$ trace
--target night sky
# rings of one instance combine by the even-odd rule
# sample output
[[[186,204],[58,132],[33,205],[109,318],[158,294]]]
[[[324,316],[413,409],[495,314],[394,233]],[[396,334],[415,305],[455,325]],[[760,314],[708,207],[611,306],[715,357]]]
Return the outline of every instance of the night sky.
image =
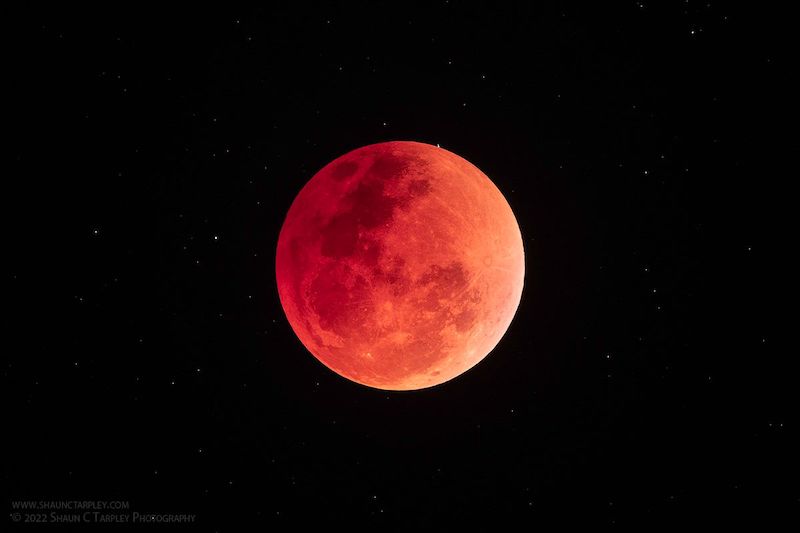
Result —
[[[292,530],[307,525],[390,531],[515,524],[534,526],[784,525],[800,516],[796,353],[779,345],[786,326],[788,202],[784,188],[796,172],[781,162],[790,148],[783,130],[786,96],[775,10],[711,0],[670,2],[514,3],[261,3],[259,10],[212,7],[34,10],[8,14],[6,135],[4,267],[8,339],[2,357],[3,491],[7,513],[18,500],[120,500],[139,512],[196,514],[192,527],[203,531]],[[436,143],[476,164],[504,193],[520,224],[526,255],[526,282],[519,310],[506,336],[482,364],[442,386],[415,392],[386,392],[357,385],[329,371],[305,350],[289,326],[278,299],[274,263],[279,229],[296,194],[322,165],[357,147],[390,139]],[[8,516],[0,529],[36,530]]]

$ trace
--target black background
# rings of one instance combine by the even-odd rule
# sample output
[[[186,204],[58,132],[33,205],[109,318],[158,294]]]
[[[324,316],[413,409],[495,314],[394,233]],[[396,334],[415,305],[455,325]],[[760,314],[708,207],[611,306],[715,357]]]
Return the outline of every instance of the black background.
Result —
[[[287,530],[310,523],[391,530],[505,523],[579,525],[785,524],[800,512],[794,352],[779,348],[787,289],[785,185],[794,173],[781,163],[789,144],[781,131],[786,117],[777,10],[693,1],[666,2],[523,3],[285,3],[253,9],[212,7],[24,12],[11,14],[6,109],[8,168],[4,183],[9,349],[3,351],[4,483],[7,501],[53,499],[129,500],[134,511],[197,514],[196,529],[234,531],[245,525]],[[479,166],[502,190],[518,218],[526,247],[526,286],[517,317],[496,350],[474,370],[438,388],[409,393],[377,391],[348,382],[321,366],[298,342],[282,313],[274,280],[274,256],[279,227],[297,191],[321,166],[353,148],[389,139],[438,143]]]

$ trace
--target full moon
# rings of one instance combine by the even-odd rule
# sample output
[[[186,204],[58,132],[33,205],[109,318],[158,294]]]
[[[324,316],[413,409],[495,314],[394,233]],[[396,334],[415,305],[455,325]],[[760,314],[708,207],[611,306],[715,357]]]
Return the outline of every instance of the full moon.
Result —
[[[278,239],[276,273],[279,298],[291,326],[303,345],[324,365],[345,378],[370,387],[388,390],[414,390],[434,386],[455,378],[477,364],[494,349],[510,325],[520,301],[524,278],[524,251],[519,227],[510,206],[493,182],[470,162],[445,149],[417,142],[399,141],[368,145],[341,156],[322,168],[302,189],[290,207]]]

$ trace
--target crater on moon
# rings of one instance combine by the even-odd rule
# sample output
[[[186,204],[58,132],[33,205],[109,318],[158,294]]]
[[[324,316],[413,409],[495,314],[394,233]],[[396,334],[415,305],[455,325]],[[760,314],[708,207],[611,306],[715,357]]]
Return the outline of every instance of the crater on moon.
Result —
[[[280,298],[289,322],[303,344],[325,365],[344,377],[371,387],[395,390],[419,389],[442,383],[471,368],[491,351],[505,332],[517,308],[522,291],[524,268],[522,241],[516,220],[502,194],[485,175],[464,159],[441,148],[414,142],[390,142],[367,146],[341,156],[318,172],[298,195],[290,209],[278,240],[276,272]]]

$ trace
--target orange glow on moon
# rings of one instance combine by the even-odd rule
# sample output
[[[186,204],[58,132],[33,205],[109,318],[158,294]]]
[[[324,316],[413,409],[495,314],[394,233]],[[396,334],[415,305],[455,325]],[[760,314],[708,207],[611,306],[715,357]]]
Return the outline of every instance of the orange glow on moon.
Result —
[[[276,274],[280,299],[290,324],[302,343],[319,361],[338,374],[363,385],[388,390],[414,390],[444,383],[476,365],[496,346],[508,328],[520,302],[524,278],[524,254],[520,230],[509,204],[488,177],[466,160],[437,146],[405,141],[369,145],[343,155],[320,170],[299,193],[290,208],[278,238]]]

